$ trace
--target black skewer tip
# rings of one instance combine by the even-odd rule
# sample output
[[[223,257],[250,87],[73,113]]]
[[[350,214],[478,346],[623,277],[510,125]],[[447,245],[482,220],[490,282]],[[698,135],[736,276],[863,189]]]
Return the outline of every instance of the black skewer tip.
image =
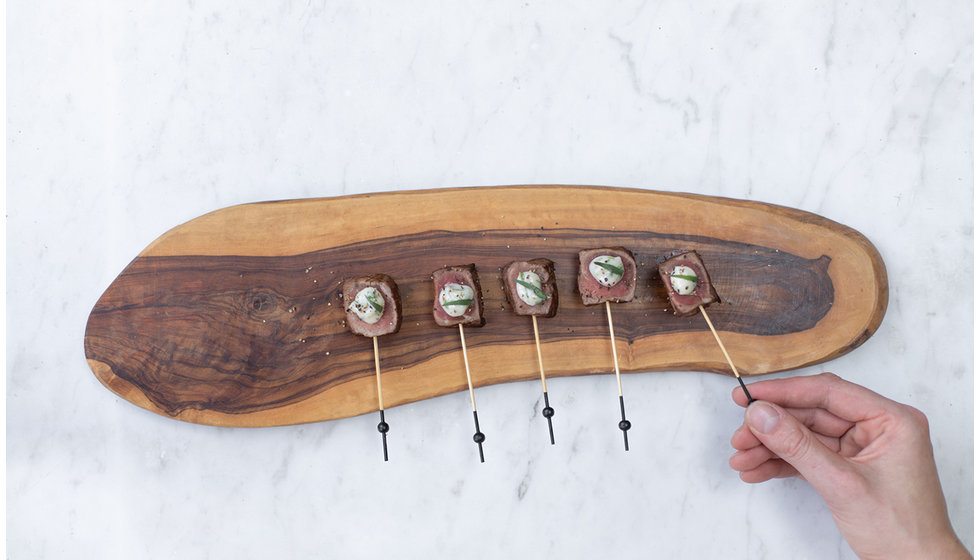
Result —
[[[547,419],[548,423],[549,435],[551,444],[554,445],[555,443],[554,433],[553,429],[552,418],[555,414],[555,410],[550,405],[547,391],[543,391],[545,406],[542,410],[542,415]]]
[[[618,424],[619,429],[623,432],[625,450],[629,451],[628,435],[628,431],[631,427],[631,423],[626,419],[624,399],[622,395],[620,395],[619,398],[621,413],[621,420]]]
[[[740,376],[736,378],[740,385],[748,400],[748,404],[751,404],[757,400],[752,397],[749,392],[746,385],[745,385]]]
[[[475,409],[473,413],[475,429],[476,430],[473,436],[473,440],[478,446],[480,459],[481,463],[485,462],[483,447],[483,443],[486,439],[485,434],[480,431],[477,411]]]
[[[381,421],[378,423],[377,428],[381,435],[382,436],[383,452],[384,461],[388,461],[387,433],[390,429],[389,424],[385,422],[384,414],[384,410],[379,410],[380,416]]]

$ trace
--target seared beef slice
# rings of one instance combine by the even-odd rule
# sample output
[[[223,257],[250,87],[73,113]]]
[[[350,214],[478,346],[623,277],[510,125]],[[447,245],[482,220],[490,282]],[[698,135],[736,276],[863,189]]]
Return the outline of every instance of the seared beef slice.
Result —
[[[401,302],[396,283],[388,276],[382,273],[345,280],[342,290],[349,329],[355,334],[371,337],[395,333],[400,329],[402,317]],[[366,292],[371,297],[357,299],[358,294],[372,287],[376,293]],[[366,319],[358,314],[358,309],[369,318]],[[378,312],[378,303],[383,310]]]
[[[441,268],[432,273],[432,278],[434,291],[433,306],[433,316],[435,321],[439,326],[450,327],[458,325],[473,327],[482,327],[485,323],[482,296],[476,266],[472,264]]]
[[[683,316],[691,315],[697,312],[699,305],[706,305],[720,300],[713,287],[709,276],[699,254],[693,250],[686,250],[667,255],[666,259],[659,265],[659,275],[667,290],[669,300],[676,315]],[[688,294],[679,293],[674,284],[675,282],[684,291],[692,291]],[[676,272],[677,277],[672,284],[671,277]],[[696,281],[688,278],[692,271]]]
[[[607,247],[579,251],[578,288],[584,305],[594,305],[608,301],[617,303],[631,301],[634,297],[637,274],[635,259],[630,251],[622,247]],[[593,273],[590,267],[594,260],[601,257],[618,258],[622,261],[621,275],[616,271],[610,270],[616,267],[607,263],[607,267],[595,266],[591,267],[601,275],[605,275],[605,281],[613,285],[604,285]]]
[[[540,258],[527,261],[516,261],[509,264],[503,269],[502,278],[506,297],[512,308],[517,315],[552,317],[556,314],[558,307],[558,296],[554,271],[554,263],[547,259]],[[540,283],[540,288],[541,293],[518,282],[519,278],[523,273],[525,279],[520,281],[530,283],[533,287],[533,277],[528,277],[527,273],[535,275]]]

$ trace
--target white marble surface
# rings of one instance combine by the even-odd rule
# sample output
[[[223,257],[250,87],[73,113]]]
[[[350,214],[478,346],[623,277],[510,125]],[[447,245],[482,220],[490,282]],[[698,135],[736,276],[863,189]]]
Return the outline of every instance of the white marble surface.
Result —
[[[966,1],[733,3],[647,2],[410,2],[81,2],[21,0],[7,3],[8,304],[7,365],[7,542],[9,558],[355,558],[508,557],[853,558],[817,495],[799,480],[746,485],[728,467],[729,439],[742,414],[729,400],[732,379],[700,373],[647,373],[624,378],[634,426],[629,454],[608,425],[610,376],[554,379],[558,446],[545,445],[542,421],[530,409],[538,387],[532,382],[478,390],[489,462],[475,462],[465,394],[451,395],[391,410],[391,463],[380,462],[374,415],[294,428],[240,430],[191,425],[147,413],[105,390],[87,368],[82,349],[85,320],[98,297],[135,254],[167,229],[209,211],[241,202],[441,186],[554,183],[630,186],[749,198],[815,212],[860,230],[879,248],[888,267],[891,299],[882,327],[865,345],[830,363],[786,375],[831,371],[925,410],[931,419],[937,458],[955,529],[973,550],[973,325],[972,4]],[[923,291],[935,262],[949,263],[948,291]]]

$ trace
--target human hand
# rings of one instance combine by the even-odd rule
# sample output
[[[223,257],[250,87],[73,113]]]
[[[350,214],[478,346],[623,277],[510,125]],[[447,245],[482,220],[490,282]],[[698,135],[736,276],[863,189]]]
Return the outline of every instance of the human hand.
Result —
[[[744,424],[734,433],[731,442],[736,451],[729,462],[745,482],[756,483],[778,478],[797,476],[809,482],[826,502],[839,529],[857,555],[863,559],[882,558],[971,558],[952,530],[933,455],[927,419],[919,410],[893,401],[828,372],[821,375],[762,381],[750,385],[752,397],[759,400],[747,407]],[[743,408],[748,401],[740,389],[733,390],[733,400]]]

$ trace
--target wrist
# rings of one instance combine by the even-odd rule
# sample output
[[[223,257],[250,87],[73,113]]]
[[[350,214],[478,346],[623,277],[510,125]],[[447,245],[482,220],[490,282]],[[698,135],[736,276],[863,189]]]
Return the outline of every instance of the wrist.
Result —
[[[869,554],[858,554],[862,560],[876,560],[880,559],[897,560],[919,560],[925,558],[941,558],[945,560],[972,560],[972,556],[955,534],[951,530],[948,534],[938,535],[934,538],[903,546],[898,550],[881,553],[873,552]]]
[[[935,557],[954,560],[962,560],[972,559],[972,556],[966,548],[954,533],[950,532],[948,536],[939,543],[937,543],[933,553]]]

